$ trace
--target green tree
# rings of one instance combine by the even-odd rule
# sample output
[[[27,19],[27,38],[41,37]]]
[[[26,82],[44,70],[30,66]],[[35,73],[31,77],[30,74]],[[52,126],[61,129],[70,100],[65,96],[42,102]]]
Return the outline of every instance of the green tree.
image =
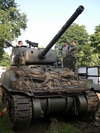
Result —
[[[9,55],[5,52],[4,53],[1,60],[0,61],[0,66],[3,66],[8,68],[10,65],[10,59]]]
[[[95,27],[95,31],[94,34],[90,35],[90,39],[91,45],[93,48],[93,53],[98,53],[100,56],[100,23],[99,25]]]
[[[18,10],[18,6],[15,2],[15,0],[0,0],[0,56],[1,58],[4,51],[3,48],[5,47],[4,44],[4,40],[7,39],[12,41],[16,38],[21,35],[21,31],[26,29],[27,27],[26,22],[27,24],[27,19],[25,14],[24,13],[20,13],[19,8]]]

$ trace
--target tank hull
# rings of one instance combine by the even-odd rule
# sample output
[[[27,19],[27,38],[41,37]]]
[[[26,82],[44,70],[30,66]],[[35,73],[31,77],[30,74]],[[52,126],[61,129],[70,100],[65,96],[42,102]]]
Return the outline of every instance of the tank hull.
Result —
[[[99,104],[99,100],[98,97],[95,92],[91,91],[89,87],[88,87],[81,81],[75,76],[73,75],[74,73],[68,69],[61,68],[61,67],[56,68],[56,73],[55,70],[52,66],[52,70],[48,69],[48,72],[44,70],[43,66],[40,68],[31,68],[27,67],[15,68],[11,68],[5,72],[2,76],[1,80],[2,94],[2,101],[4,105],[5,105],[7,109],[10,122],[12,127],[16,130],[28,127],[31,121],[36,119],[46,117],[47,115],[56,113],[61,114],[67,114],[70,112],[75,115],[84,115],[88,114],[92,116],[93,116],[98,109]]]

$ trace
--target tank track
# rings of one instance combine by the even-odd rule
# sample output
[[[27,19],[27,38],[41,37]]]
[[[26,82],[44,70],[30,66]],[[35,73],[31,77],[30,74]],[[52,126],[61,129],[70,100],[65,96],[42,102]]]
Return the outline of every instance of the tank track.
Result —
[[[96,93],[92,91],[88,91],[86,92],[87,106],[87,113],[91,115],[93,114],[98,110],[99,106],[99,99]]]
[[[6,106],[8,114],[8,118],[11,126],[14,130],[18,131],[20,130],[28,127],[32,118],[32,107],[31,103],[32,104],[31,100],[28,96],[18,95],[10,95],[6,101],[4,100],[6,99],[2,99],[5,104],[6,102]]]
[[[88,91],[85,93],[85,97],[87,102],[86,112],[82,114],[79,115],[79,119],[87,121],[88,120],[89,121],[93,120],[92,121],[95,119],[95,115],[99,108],[99,99],[97,95],[94,91]]]

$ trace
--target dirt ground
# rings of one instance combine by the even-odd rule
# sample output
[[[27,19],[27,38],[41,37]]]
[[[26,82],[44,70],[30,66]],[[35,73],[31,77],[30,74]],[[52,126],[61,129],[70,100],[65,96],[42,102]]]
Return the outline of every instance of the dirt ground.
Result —
[[[24,130],[19,132],[15,131],[10,130],[12,131],[8,133],[12,133],[100,133],[100,108],[96,114],[95,120],[93,119],[86,119],[88,120],[76,118],[67,119],[67,117],[62,118],[59,117],[56,119],[52,117],[52,118],[49,117],[45,119],[35,120],[30,124],[29,128],[28,128]],[[61,126],[65,130],[61,130],[61,132],[60,131]],[[72,127],[67,127],[66,128],[64,127],[66,126],[70,126],[68,125],[72,126]],[[71,131],[71,128],[74,126],[73,131]],[[3,133],[2,130],[0,133]],[[65,125],[64,124],[66,125],[64,126],[61,125]],[[69,130],[67,132],[67,129]],[[1,98],[1,93],[0,96]],[[100,95],[98,95],[99,96],[100,98]],[[68,129],[68,128],[70,128],[70,129]],[[51,129],[53,130],[50,130]]]

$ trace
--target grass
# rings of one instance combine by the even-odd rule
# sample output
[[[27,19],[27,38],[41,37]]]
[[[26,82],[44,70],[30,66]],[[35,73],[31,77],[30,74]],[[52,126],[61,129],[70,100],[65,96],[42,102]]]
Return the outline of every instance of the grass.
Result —
[[[11,133],[11,130],[9,122],[5,113],[3,113],[0,117],[0,133]],[[0,103],[0,111],[4,110],[3,109],[3,107]]]

